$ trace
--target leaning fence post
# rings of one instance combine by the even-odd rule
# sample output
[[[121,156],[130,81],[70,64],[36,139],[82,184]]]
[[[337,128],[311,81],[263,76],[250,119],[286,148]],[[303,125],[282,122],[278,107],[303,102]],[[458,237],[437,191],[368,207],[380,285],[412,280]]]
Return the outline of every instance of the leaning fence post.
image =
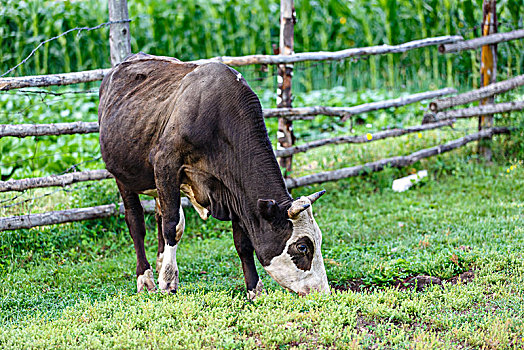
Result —
[[[486,86],[495,82],[496,80],[497,56],[497,47],[496,43],[491,45],[486,45],[481,47],[481,67],[480,71],[481,87]],[[483,7],[482,36],[486,36],[497,32],[496,0],[484,0]],[[492,153],[490,142],[490,138],[479,142],[478,152],[480,156],[483,156],[486,161],[491,161]],[[479,131],[493,126],[493,117],[490,115],[482,115],[479,119]],[[481,100],[481,105],[490,104],[494,103],[494,96]]]
[[[126,56],[131,53],[128,9],[127,4],[127,0],[108,0],[109,18],[110,21],[118,21],[120,22],[110,24],[110,32],[109,37],[111,61],[112,67],[124,60]]]
[[[294,0],[281,0],[280,23],[280,35],[279,54],[284,55],[288,55],[293,54],[294,38],[294,24],[296,20],[294,5]],[[278,71],[277,108],[290,108],[292,104],[291,84],[293,69],[293,64],[279,64]],[[295,138],[293,134],[292,121],[280,117],[278,120],[278,129],[277,136],[278,144],[277,149],[281,149],[290,147],[295,143]],[[288,176],[292,167],[292,156],[280,158],[279,162],[281,167],[285,168],[285,176]]]

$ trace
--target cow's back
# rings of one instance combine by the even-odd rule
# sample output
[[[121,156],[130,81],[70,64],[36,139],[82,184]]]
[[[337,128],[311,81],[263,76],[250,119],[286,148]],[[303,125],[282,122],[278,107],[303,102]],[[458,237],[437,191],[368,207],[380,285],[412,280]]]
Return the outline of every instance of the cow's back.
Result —
[[[173,58],[152,56],[140,53],[130,57],[113,69],[103,80],[100,89],[99,119],[101,152],[107,168],[118,179],[125,183],[132,184],[138,191],[154,187],[153,169],[149,158],[151,151],[155,146],[168,120],[176,100],[176,95],[183,77],[195,69],[198,65],[187,63],[183,63]]]

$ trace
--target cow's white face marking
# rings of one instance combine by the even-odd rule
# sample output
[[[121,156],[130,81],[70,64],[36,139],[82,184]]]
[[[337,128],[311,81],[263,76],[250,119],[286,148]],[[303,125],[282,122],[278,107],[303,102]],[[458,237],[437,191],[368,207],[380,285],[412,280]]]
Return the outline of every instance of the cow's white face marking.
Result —
[[[329,287],[321,252],[322,234],[313,216],[311,205],[291,220],[293,224],[293,231],[291,236],[288,240],[282,253],[272,259],[269,265],[264,267],[271,277],[284,287],[289,289],[299,294],[304,295],[314,290],[325,293],[330,293]],[[302,251],[303,245],[307,246],[307,251],[301,259],[306,259],[297,265],[297,252]],[[293,202],[302,205],[312,204],[307,197],[302,197]],[[308,254],[313,257],[311,259],[305,258]],[[303,242],[309,243],[307,245],[301,243]]]

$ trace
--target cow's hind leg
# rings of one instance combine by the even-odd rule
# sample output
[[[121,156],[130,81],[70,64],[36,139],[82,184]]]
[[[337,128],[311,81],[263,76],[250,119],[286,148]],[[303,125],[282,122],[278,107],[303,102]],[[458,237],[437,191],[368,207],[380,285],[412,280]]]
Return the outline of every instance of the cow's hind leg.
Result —
[[[263,292],[263,285],[257,273],[254,258],[254,249],[250,240],[241,227],[238,222],[234,221],[232,223],[234,243],[238,254],[241,260],[245,280],[247,291],[247,295],[249,299],[253,300]]]
[[[117,184],[123,200],[125,211],[125,218],[130,234],[132,237],[137,258],[137,265],[136,269],[137,281],[137,291],[140,292],[146,289],[150,291],[156,290],[154,279],[153,272],[145,254],[144,241],[146,231],[145,228],[143,208],[140,202],[138,194],[126,189],[124,185],[117,180]]]

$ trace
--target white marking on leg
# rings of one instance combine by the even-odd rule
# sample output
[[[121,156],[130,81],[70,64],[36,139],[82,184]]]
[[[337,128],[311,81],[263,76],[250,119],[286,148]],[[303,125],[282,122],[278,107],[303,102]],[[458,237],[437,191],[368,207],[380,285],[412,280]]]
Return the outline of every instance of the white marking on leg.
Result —
[[[166,245],[164,249],[163,264],[159,274],[159,279],[158,279],[160,290],[168,292],[175,292],[178,287],[179,278],[178,276],[179,272],[176,259],[176,253],[177,245],[172,246]]]
[[[150,268],[141,275],[137,277],[137,292],[139,293],[143,291],[144,289],[148,291],[155,291],[156,289],[156,285],[155,285],[153,272]]]
[[[256,286],[253,290],[248,290],[247,292],[247,296],[249,300],[255,300],[263,291],[263,284],[260,279],[259,279]]]
[[[162,257],[162,266],[160,270],[158,282],[159,282],[159,286],[162,291],[172,292],[176,292],[179,282],[179,272],[176,259],[176,253],[177,245],[171,246],[166,243]],[[179,241],[182,237],[184,231],[185,225],[185,218],[184,213],[182,207],[180,207],[180,220],[176,227],[176,240]]]

